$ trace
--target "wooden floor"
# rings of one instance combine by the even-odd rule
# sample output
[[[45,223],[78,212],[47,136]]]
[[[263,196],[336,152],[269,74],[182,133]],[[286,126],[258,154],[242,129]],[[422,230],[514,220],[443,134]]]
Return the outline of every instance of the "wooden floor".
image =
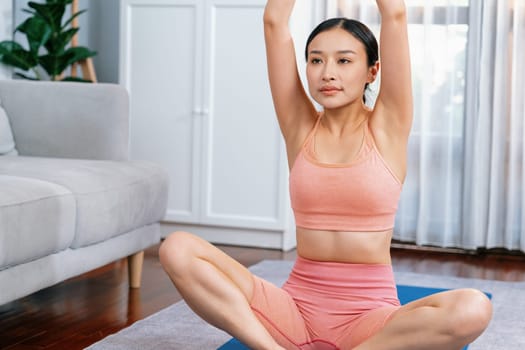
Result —
[[[128,289],[126,260],[122,260],[44,290],[14,302],[0,306],[0,349],[81,349],[119,330],[180,300],[179,296],[160,266],[157,253],[158,245],[146,250],[143,273],[143,288],[132,290]],[[392,251],[393,263],[398,271],[406,271],[508,281],[525,281],[525,258],[521,256],[509,256],[489,254],[467,255],[409,249],[394,248]],[[221,246],[219,247],[248,267],[264,259],[277,259],[294,260],[295,251],[285,253],[273,250]]]

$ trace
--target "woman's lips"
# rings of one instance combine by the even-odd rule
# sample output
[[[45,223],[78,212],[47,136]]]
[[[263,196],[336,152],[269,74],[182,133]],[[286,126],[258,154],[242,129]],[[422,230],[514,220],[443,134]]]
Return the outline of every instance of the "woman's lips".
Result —
[[[320,89],[320,91],[322,94],[330,96],[330,95],[334,95],[341,91],[341,89],[333,86],[325,86]]]

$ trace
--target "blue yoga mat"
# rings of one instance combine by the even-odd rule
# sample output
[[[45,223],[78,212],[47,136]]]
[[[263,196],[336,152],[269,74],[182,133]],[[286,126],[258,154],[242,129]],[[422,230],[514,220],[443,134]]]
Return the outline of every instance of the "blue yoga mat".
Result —
[[[432,288],[412,286],[401,285],[397,285],[398,297],[402,305],[429,295],[444,291],[448,290],[446,289]],[[236,339],[232,337],[232,339],[220,347],[218,350],[249,350],[249,348],[244,345]],[[463,350],[468,350],[468,345],[463,348]],[[488,293],[486,293],[489,298],[492,296]]]

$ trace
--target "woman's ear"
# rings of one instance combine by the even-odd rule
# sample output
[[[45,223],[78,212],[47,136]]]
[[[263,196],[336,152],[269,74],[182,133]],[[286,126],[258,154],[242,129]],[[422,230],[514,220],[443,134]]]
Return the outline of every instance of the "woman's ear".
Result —
[[[378,60],[375,64],[369,67],[369,72],[367,82],[369,83],[373,83],[375,80],[379,71],[380,65],[379,61]]]

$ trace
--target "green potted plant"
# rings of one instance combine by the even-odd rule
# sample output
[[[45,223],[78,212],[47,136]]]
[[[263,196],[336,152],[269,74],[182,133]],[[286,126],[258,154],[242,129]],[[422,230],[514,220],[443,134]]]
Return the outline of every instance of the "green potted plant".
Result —
[[[46,72],[50,80],[75,81],[90,81],[72,76],[62,77],[63,73],[70,65],[96,55],[96,52],[92,51],[85,47],[79,46],[67,46],[80,28],[71,28],[72,21],[86,10],[78,11],[65,21],[63,19],[67,6],[71,4],[74,0],[46,0],[44,4],[31,1],[27,4],[30,9],[22,10],[32,15],[15,29],[15,33],[20,32],[26,36],[29,49],[14,41],[8,40],[0,42],[0,62],[15,68],[15,74],[20,77],[33,80],[43,80],[42,69]],[[33,77],[26,72],[32,72]]]

